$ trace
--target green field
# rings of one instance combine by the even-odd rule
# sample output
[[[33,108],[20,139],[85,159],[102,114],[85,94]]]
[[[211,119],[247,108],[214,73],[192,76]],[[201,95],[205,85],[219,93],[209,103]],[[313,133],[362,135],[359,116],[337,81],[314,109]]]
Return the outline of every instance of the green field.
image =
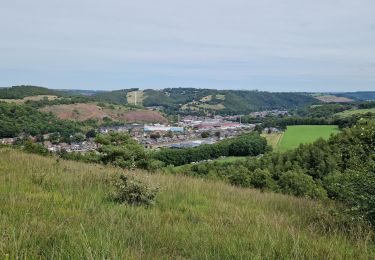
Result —
[[[159,184],[160,189],[154,206],[148,207],[119,204],[109,200],[108,194],[114,189],[110,181],[120,169],[96,165],[67,161],[27,154],[17,151],[0,149],[0,259],[355,259],[375,259],[375,248],[371,238],[366,240],[368,232],[364,232],[335,216],[328,213],[334,205],[306,199],[248,189],[237,188],[223,183],[178,175],[154,174],[147,176],[144,172],[138,171],[133,172],[145,181]]]
[[[299,125],[297,126],[288,126],[286,131],[283,135],[276,150],[284,151],[298,147],[301,143],[311,143],[315,141],[320,138],[328,139],[331,135],[339,132],[338,126],[328,125]]]
[[[375,113],[375,108],[372,108],[368,109],[360,109],[352,110],[348,110],[335,114],[336,116],[343,117],[352,116],[350,115],[358,114]]]

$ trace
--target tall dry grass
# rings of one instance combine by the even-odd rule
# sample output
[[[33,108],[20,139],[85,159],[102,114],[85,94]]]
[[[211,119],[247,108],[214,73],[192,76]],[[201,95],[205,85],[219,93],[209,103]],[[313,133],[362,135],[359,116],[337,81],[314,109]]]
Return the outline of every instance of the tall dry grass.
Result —
[[[375,248],[370,231],[349,225],[344,226],[339,217],[333,217],[327,210],[331,206],[308,200],[270,193],[263,193],[249,189],[240,189],[223,183],[180,176],[156,175],[147,175],[143,172],[133,172],[150,182],[160,184],[161,190],[157,196],[155,206],[149,208],[117,204],[107,198],[112,189],[111,178],[120,170],[114,168],[68,161],[60,161],[7,149],[0,152],[0,258],[49,259],[187,259],[375,259]],[[344,231],[352,227],[350,232]]]

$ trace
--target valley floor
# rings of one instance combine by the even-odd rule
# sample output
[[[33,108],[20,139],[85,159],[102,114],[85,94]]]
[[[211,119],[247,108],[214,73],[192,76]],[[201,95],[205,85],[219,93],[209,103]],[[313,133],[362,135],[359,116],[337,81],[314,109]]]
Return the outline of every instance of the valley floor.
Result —
[[[206,181],[194,178],[158,174],[148,175],[142,172],[134,172],[160,186],[155,205],[151,207],[121,205],[108,200],[108,194],[112,191],[111,178],[120,170],[116,168],[59,160],[27,154],[7,149],[0,149],[0,258],[47,259],[57,258],[70,259],[136,259],[140,258],[155,259],[304,259],[375,259],[375,244],[365,239],[367,235],[354,230],[355,234],[345,236],[340,220],[328,214],[328,206],[314,201],[277,194],[265,193],[250,189],[240,189],[220,182]]]

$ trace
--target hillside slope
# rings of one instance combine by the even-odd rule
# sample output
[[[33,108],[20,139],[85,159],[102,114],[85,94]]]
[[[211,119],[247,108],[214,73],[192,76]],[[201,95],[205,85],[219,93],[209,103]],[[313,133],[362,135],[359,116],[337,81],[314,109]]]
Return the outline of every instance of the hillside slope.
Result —
[[[57,105],[47,106],[41,109],[42,112],[51,112],[60,119],[64,119],[78,121],[84,121],[89,119],[93,119],[101,121],[104,118],[111,118],[112,120],[124,122],[129,123],[137,122],[152,123],[166,123],[168,120],[159,113],[155,111],[146,110],[142,109],[130,109],[120,106],[114,107],[112,108],[108,106],[106,107],[101,107],[94,103],[75,103],[77,104]]]
[[[195,110],[215,110],[222,114],[244,113],[254,111],[272,109],[287,109],[294,108],[318,102],[316,99],[303,93],[282,93],[259,91],[231,90],[199,89],[189,88],[169,88],[161,90],[145,90],[145,98],[143,102],[144,106],[163,106],[178,107],[184,110],[188,109]]]
[[[260,110],[273,109],[285,109],[294,108],[309,104],[320,102],[309,95],[302,93],[276,93],[261,91],[229,90],[204,89],[188,88],[166,88],[159,90],[148,89],[143,91],[136,89],[127,89],[98,93],[93,96],[96,100],[118,104],[134,103],[135,93],[137,91],[137,105],[142,105],[147,107],[154,106],[162,106],[169,109],[179,110],[182,112],[189,109],[196,111],[214,110],[223,113],[241,113]]]
[[[108,199],[108,194],[111,190],[111,177],[120,170],[114,168],[53,159],[21,153],[17,151],[0,149],[0,258],[30,258],[113,259],[184,259],[363,259],[374,259],[375,251],[373,242],[365,240],[358,232],[349,239],[340,230],[341,222],[327,213],[328,206],[313,201],[269,193],[263,193],[249,189],[240,189],[218,182],[205,181],[186,177],[155,174],[147,176],[140,172],[135,172],[149,181],[161,185],[154,207],[139,207],[116,204]],[[345,225],[344,229],[349,230],[350,226]]]
[[[170,113],[181,112],[181,113],[194,111],[204,113],[208,111],[214,111],[221,114],[232,114],[245,113],[255,111],[273,109],[288,109],[295,108],[310,104],[320,102],[308,94],[302,93],[283,93],[259,91],[231,90],[202,89],[190,88],[167,88],[159,90],[148,89],[146,90],[140,90],[136,88],[110,91],[99,91],[91,93],[87,92],[82,94],[78,91],[60,90],[53,90],[45,88],[30,86],[16,86],[16,87],[0,89],[0,98],[9,99],[21,99],[25,97],[41,95],[66,96],[85,96],[89,93],[89,98],[93,101],[122,105],[127,104],[135,104],[146,107],[155,106],[164,107],[165,111]]]

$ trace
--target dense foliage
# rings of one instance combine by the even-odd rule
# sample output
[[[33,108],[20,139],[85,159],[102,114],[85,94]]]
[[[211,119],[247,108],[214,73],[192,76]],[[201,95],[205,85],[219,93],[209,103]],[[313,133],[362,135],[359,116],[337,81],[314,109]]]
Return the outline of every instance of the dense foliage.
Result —
[[[199,147],[180,149],[165,148],[156,152],[151,156],[155,159],[163,162],[167,165],[173,165],[177,166],[199,161],[218,158],[222,156],[254,156],[265,153],[267,150],[267,141],[256,133],[251,133],[249,134],[245,134],[231,139],[227,139],[215,144],[210,144],[198,146]]]
[[[180,110],[179,106],[194,101],[198,101],[204,97],[212,95],[212,99],[206,102],[206,104],[213,105],[220,103],[226,108],[217,111],[217,113],[226,114],[235,114],[261,110],[286,108],[284,109],[296,108],[308,104],[317,103],[317,100],[310,96],[300,93],[275,93],[259,91],[248,91],[226,90],[205,89],[185,88],[168,88],[161,90],[145,90],[146,98],[144,101],[144,106],[159,106],[174,107],[176,110]],[[225,97],[221,99],[216,98],[217,95],[221,95]],[[178,112],[185,112],[187,111],[181,110]],[[195,111],[189,111],[190,114]],[[167,110],[172,112],[173,110]]]
[[[253,111],[267,110],[274,109],[289,109],[307,105],[307,104],[318,103],[315,99],[308,95],[305,95],[301,93],[275,93],[260,91],[227,91],[224,102],[225,109],[220,113],[227,114],[232,114],[245,113]]]
[[[328,118],[334,115],[334,114],[348,110],[354,107],[356,105],[354,104],[321,104],[323,105],[307,106],[297,109],[296,114],[297,115],[302,117],[317,118]]]
[[[53,114],[43,113],[32,107],[23,105],[18,105],[10,103],[0,102],[0,138],[18,137],[21,134],[32,135],[34,136],[49,133],[53,133],[57,132],[64,136],[70,136],[79,130],[75,122],[57,119]]]
[[[20,86],[15,86],[8,88],[0,88],[0,99],[21,99],[25,97],[31,96],[42,95],[51,95],[60,96],[64,93],[56,90],[52,90],[47,88],[35,86],[22,85]]]
[[[71,96],[73,97],[66,98],[62,98],[50,100],[46,98],[44,98],[40,100],[28,100],[24,103],[27,105],[36,108],[42,108],[47,106],[58,105],[76,104],[79,103],[86,103],[94,101],[94,99],[89,97],[81,96]]]

